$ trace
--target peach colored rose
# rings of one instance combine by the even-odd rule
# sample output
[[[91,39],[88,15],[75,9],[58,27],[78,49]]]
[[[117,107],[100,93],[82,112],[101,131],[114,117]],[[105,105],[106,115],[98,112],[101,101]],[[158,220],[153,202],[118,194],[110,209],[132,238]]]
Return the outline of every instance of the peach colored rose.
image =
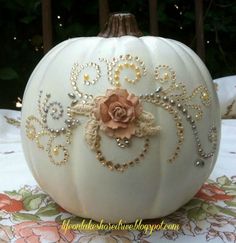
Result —
[[[105,131],[109,136],[116,137],[125,138],[130,138],[135,132],[135,120],[139,117],[142,112],[142,107],[139,102],[139,98],[133,94],[128,93],[127,90],[118,88],[113,90],[109,89],[106,92],[106,96],[96,98],[96,106],[94,112],[95,118],[99,121],[101,125],[101,129]]]
[[[14,233],[17,238],[16,243],[31,242],[37,243],[44,242],[73,242],[73,240],[75,236],[73,232],[69,230],[65,231],[64,231],[58,223],[52,221],[44,222],[35,222],[31,221],[29,222],[24,222],[14,225],[13,228]]]

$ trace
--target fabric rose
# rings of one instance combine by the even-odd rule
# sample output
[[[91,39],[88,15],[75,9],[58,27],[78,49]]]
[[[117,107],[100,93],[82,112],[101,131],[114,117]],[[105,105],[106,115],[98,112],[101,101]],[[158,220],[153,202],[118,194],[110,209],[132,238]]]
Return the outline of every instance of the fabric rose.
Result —
[[[4,210],[8,212],[16,212],[24,209],[23,204],[23,202],[19,200],[16,200],[11,198],[7,195],[0,193],[0,210]]]
[[[142,107],[139,101],[139,98],[133,94],[128,93],[127,90],[118,88],[113,90],[109,89],[106,91],[106,95],[95,99],[96,104],[93,112],[95,117],[100,123],[101,129],[105,131],[108,135],[113,137],[128,138],[135,134],[135,122],[137,118],[141,115],[142,111]]]
[[[24,222],[17,224],[13,226],[13,231],[17,239],[15,242],[17,243],[30,242],[38,243],[43,242],[73,242],[75,236],[74,232],[69,230],[65,231],[64,231],[58,223],[52,221],[44,222],[35,222],[29,221],[31,222]]]
[[[212,184],[206,184],[208,183],[204,184],[197,194],[196,193],[195,197],[202,199],[206,201],[212,202],[220,200],[227,201],[229,201],[233,199],[233,196],[229,195],[226,194],[224,190],[223,190],[217,186]]]

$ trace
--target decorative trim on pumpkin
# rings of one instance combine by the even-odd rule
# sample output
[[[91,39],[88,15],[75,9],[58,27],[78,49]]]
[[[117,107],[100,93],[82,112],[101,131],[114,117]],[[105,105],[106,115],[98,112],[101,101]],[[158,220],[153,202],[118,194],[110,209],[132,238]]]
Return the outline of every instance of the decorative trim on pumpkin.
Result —
[[[155,136],[159,132],[160,127],[156,125],[155,118],[153,114],[143,109],[143,103],[149,103],[169,113],[175,123],[177,142],[174,150],[168,159],[168,162],[174,162],[177,158],[181,150],[184,140],[185,128],[183,124],[183,119],[188,122],[193,133],[199,158],[195,165],[200,166],[199,162],[213,157],[217,147],[217,131],[214,125],[211,126],[208,133],[208,141],[212,144],[212,148],[210,152],[205,152],[199,137],[199,132],[197,128],[197,121],[201,120],[203,116],[202,104],[206,109],[211,103],[211,98],[208,90],[205,86],[201,85],[195,88],[189,96],[186,86],[182,83],[176,81],[176,74],[174,70],[167,65],[160,65],[155,68],[154,73],[154,80],[161,85],[155,92],[147,94],[141,94],[137,95],[129,92],[125,89],[119,88],[123,82],[134,84],[146,74],[146,68],[143,61],[138,57],[134,57],[128,54],[114,58],[110,61],[104,58],[98,59],[107,64],[108,75],[108,79],[115,88],[106,90],[105,95],[96,97],[90,94],[83,93],[79,90],[77,81],[83,76],[83,84],[88,85],[95,84],[100,77],[101,73],[100,66],[93,62],[83,65],[75,64],[72,68],[71,76],[70,78],[72,87],[75,93],[69,93],[68,96],[72,101],[66,112],[60,102],[56,101],[51,101],[51,94],[47,94],[42,98],[43,91],[40,91],[38,102],[38,108],[40,119],[30,115],[26,121],[26,134],[29,139],[35,141],[38,148],[46,151],[51,162],[57,165],[66,164],[69,160],[69,147],[71,143],[73,132],[80,123],[80,118],[87,117],[85,128],[85,140],[91,150],[95,151],[97,160],[103,165],[112,170],[121,172],[143,160],[150,147],[150,136]],[[138,155],[132,160],[128,160],[121,163],[107,159],[103,153],[101,144],[102,138],[102,134],[110,138],[114,139],[118,147],[122,149],[130,148],[133,136],[144,140],[144,144],[142,149]],[[134,73],[135,79],[124,77],[124,73],[121,80],[121,74],[127,69]],[[63,127],[54,128],[54,123],[60,121],[67,114]],[[93,74],[95,78],[91,79],[91,73],[82,73],[87,68],[95,68]]]
[[[116,87],[120,87],[122,79],[121,78],[121,74],[127,72],[128,70],[134,73],[134,77],[132,78],[127,74],[124,75],[124,81],[128,83],[133,84],[137,83],[142,77],[142,76],[146,76],[146,71],[147,71],[144,63],[140,58],[136,56],[134,58],[132,55],[128,54],[126,55],[120,55],[119,57],[115,57],[110,60],[109,60],[105,58],[100,58],[99,60],[106,63],[108,72],[107,71],[108,76],[108,80],[110,81],[112,85]]]

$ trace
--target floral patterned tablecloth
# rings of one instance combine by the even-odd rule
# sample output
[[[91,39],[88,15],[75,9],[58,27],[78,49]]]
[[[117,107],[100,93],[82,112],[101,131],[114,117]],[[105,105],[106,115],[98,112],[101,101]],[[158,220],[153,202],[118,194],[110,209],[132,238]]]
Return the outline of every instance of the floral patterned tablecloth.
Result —
[[[79,223],[84,219],[71,215],[53,201],[49,196],[38,187],[29,170],[25,162],[21,146],[20,135],[20,112],[7,110],[0,110],[0,242],[15,242],[20,243],[27,242],[31,243],[44,242],[78,242],[85,243],[90,242],[103,243],[119,243],[138,242],[142,243],[155,242],[179,242],[183,243],[196,242],[200,243],[205,242],[236,242],[236,120],[222,120],[222,138],[219,156],[214,170],[210,177],[193,199],[187,204],[174,213],[162,219],[145,221],[151,224],[156,224],[163,220],[168,223],[173,223],[181,225],[179,231],[157,231],[151,234],[140,231],[99,231],[63,230],[61,226],[64,219],[70,219],[71,223]]]

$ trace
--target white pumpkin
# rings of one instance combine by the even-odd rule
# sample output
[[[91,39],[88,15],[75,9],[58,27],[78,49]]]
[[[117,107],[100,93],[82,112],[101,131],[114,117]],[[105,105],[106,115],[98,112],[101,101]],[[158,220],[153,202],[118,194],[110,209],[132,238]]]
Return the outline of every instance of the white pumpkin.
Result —
[[[39,185],[59,204],[68,211],[80,216],[108,222],[117,222],[121,219],[127,222],[132,222],[138,219],[161,217],[171,213],[189,201],[196,193],[208,177],[214,166],[218,152],[220,132],[220,115],[218,101],[209,72],[198,56],[189,48],[183,44],[174,40],[148,36],[143,37],[123,36],[116,38],[91,37],[70,39],[54,47],[41,61],[32,74],[25,90],[22,113],[22,143],[28,165]]]

